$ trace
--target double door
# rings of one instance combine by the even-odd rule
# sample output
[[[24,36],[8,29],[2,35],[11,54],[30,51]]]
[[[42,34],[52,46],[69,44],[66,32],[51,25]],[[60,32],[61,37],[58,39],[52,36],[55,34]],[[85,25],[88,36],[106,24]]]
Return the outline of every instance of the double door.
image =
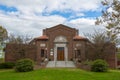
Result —
[[[64,47],[57,47],[57,61],[64,61]]]

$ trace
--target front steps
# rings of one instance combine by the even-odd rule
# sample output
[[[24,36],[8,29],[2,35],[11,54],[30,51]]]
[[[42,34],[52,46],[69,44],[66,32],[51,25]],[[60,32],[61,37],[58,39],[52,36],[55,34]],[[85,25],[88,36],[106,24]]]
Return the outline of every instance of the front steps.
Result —
[[[75,68],[75,63],[74,65],[73,61],[49,61],[47,65],[45,66],[48,68],[49,68],[52,67],[50,68],[55,67],[62,67]]]

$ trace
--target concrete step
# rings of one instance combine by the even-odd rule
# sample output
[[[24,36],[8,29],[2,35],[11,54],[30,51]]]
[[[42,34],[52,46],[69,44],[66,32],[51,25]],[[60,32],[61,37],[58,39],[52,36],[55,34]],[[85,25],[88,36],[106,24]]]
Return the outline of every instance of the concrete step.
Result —
[[[73,61],[55,61],[57,62],[53,61],[49,61],[46,67],[67,67],[74,68],[75,67],[75,63],[74,65]]]

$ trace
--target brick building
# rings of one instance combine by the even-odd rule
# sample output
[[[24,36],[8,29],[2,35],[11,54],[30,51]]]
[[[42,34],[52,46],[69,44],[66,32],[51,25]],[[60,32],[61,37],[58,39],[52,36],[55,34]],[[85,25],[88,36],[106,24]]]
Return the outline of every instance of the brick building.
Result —
[[[78,30],[74,28],[66,27],[68,26],[63,25],[59,24],[61,25],[58,25],[54,27],[46,29],[43,30],[43,35],[39,37],[34,39],[35,44],[37,45],[38,51],[37,50],[38,55],[37,59],[40,60],[42,56],[43,57],[46,57],[50,59],[50,60],[57,61],[66,61],[73,60],[75,56],[75,50],[77,50],[77,53],[78,51],[81,56],[83,60],[85,56],[84,54],[85,52],[85,46],[87,39],[82,37],[78,35]],[[79,46],[79,50],[78,48]],[[80,47],[81,46],[83,47]]]
[[[34,60],[38,64],[39,64],[47,59],[49,61],[75,61],[77,59],[80,61],[78,62],[83,62],[87,60],[87,58],[86,54],[90,54],[94,52],[93,51],[92,48],[88,48],[89,45],[87,44],[90,44],[88,39],[84,37],[80,36],[79,37],[79,33],[77,29],[73,28],[60,24],[53,27],[49,28],[43,30],[43,35],[39,37],[33,39],[28,46],[29,46],[27,49],[26,50],[26,54],[25,56],[29,58],[27,55],[33,55],[29,57]],[[15,56],[15,54],[13,57],[13,53],[12,51],[11,53],[10,47],[16,51],[18,50],[16,48],[15,50],[12,46],[8,45],[7,44],[6,49],[5,60],[8,61],[15,61],[17,60]],[[116,60],[115,51],[115,47],[112,47],[112,51],[109,58],[107,56],[106,60],[109,64],[111,68],[115,68],[116,66]],[[34,46],[33,45],[35,46],[32,48],[30,46]],[[16,55],[17,56],[19,54],[16,54]],[[111,51],[109,50],[108,50],[109,52]],[[16,53],[18,52],[13,52],[15,53]],[[29,53],[29,54],[27,53],[28,51]],[[19,49],[19,46],[18,47]],[[32,53],[31,51],[32,50]]]

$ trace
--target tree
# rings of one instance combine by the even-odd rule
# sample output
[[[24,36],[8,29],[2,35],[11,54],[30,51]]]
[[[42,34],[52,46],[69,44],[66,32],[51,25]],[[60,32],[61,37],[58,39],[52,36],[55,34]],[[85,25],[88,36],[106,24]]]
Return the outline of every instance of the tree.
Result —
[[[28,35],[23,36],[25,35],[18,35],[10,34],[10,36],[8,38],[8,43],[12,43],[23,44],[27,44],[31,41],[29,40],[32,40],[32,37]]]
[[[85,35],[91,42],[95,44],[99,44],[103,43],[110,42],[110,39],[109,41],[106,35],[106,32],[103,32],[95,30],[93,34],[87,33],[89,34],[85,34]]]
[[[3,46],[4,42],[4,41],[7,37],[7,30],[1,26],[0,27],[0,56],[4,57],[3,56],[3,52],[4,44]]]
[[[97,18],[96,23],[95,21],[96,25],[98,25],[102,24],[106,27],[107,31],[106,31],[108,38],[109,36],[110,41],[114,43],[117,43],[118,41],[117,37],[119,36],[120,30],[120,1],[118,0],[105,0],[101,2],[103,6],[102,15],[101,17]]]
[[[1,26],[0,27],[0,42],[1,42],[7,38],[7,30]]]
[[[87,54],[87,58],[91,60],[92,58],[92,60],[101,59],[105,59],[105,58],[107,55],[106,51],[108,47],[112,46],[110,40],[108,40],[105,32],[95,31],[95,33],[91,34],[90,33],[86,34],[85,33],[86,37],[90,40],[90,42],[87,46],[87,49],[93,51],[91,54]]]

